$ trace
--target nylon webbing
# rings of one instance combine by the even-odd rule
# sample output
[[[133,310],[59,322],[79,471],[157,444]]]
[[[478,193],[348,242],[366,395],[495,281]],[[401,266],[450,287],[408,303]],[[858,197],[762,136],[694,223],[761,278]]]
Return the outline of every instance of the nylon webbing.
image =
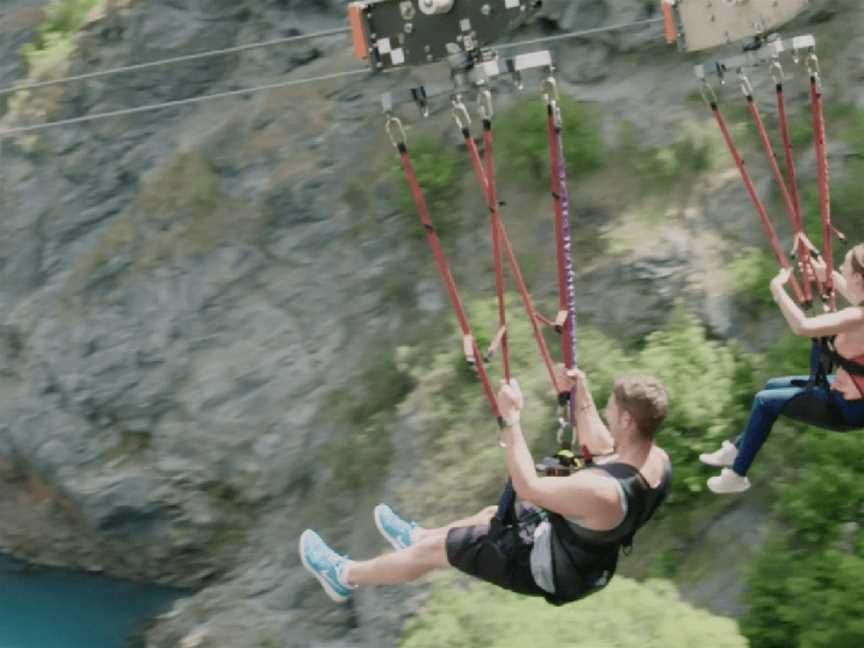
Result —
[[[501,423],[501,418],[495,394],[490,382],[483,360],[473,336],[469,322],[459,297],[457,289],[442,249],[438,236],[431,219],[427,203],[420,187],[408,150],[407,146],[404,142],[400,142],[397,147],[399,151],[406,178],[409,183],[412,195],[440,274],[445,285],[452,305],[455,311],[464,338],[470,336],[475,367],[491,409],[496,419]]]
[[[578,352],[576,328],[575,277],[572,259],[572,235],[569,216],[569,193],[567,187],[566,167],[560,109],[554,102],[548,102],[547,107],[547,126],[549,141],[555,226],[556,246],[559,282],[559,303],[561,310],[567,311],[567,320],[562,337],[562,355],[566,369],[575,368],[578,363]],[[571,429],[575,431],[577,406],[576,391],[574,387],[570,393],[568,412]],[[587,449],[583,447],[582,454],[590,459]]]
[[[491,119],[483,119],[484,132],[486,191],[486,196],[490,214],[490,222],[495,270],[495,280],[499,319],[499,329],[504,331],[500,343],[505,381],[509,384],[511,376],[508,343],[506,310],[504,288],[504,275],[501,254],[501,230],[499,226],[500,216],[498,209],[497,187],[493,153],[492,128]]]
[[[777,186],[781,193],[791,223],[796,235],[796,240],[800,246],[806,247],[800,236],[802,232],[798,209],[783,175],[757,105],[752,94],[748,94],[746,98],[751,115],[776,182]],[[809,307],[812,300],[809,281],[805,281],[804,292],[796,291],[796,296],[801,304]]]
[[[491,120],[484,120],[484,146],[486,146],[486,160],[485,169],[475,142],[466,128],[462,130],[468,152],[472,162],[472,166],[483,191],[489,209],[497,228],[499,236],[498,240],[505,255],[529,320],[531,324],[534,337],[551,382],[557,394],[558,385],[555,373],[554,365],[538,321],[537,313],[516,257],[514,253],[504,224],[499,215],[497,200],[492,201],[490,194],[490,183],[487,177],[487,169],[494,169],[493,150],[491,146],[492,135]]]
[[[778,120],[783,143],[785,164],[787,173],[786,180],[794,208],[794,216],[793,225],[796,237],[796,253],[802,267],[803,285],[803,292],[805,303],[812,303],[811,273],[813,277],[810,248],[804,239],[803,221],[801,213],[800,196],[798,190],[789,124],[785,104],[785,97],[782,83],[776,83],[776,97],[778,113]],[[817,286],[821,292],[822,288],[821,281],[817,280]]]
[[[757,194],[751,178],[743,160],[736,146],[716,101],[711,101],[710,106],[720,129],[724,140],[737,166],[747,192],[758,214],[762,225],[778,263],[784,268],[789,268],[790,264],[780,244],[773,226],[770,221],[764,204]],[[803,294],[797,280],[794,275],[789,280],[798,302],[803,303]]]
[[[833,275],[834,266],[832,236],[835,231],[831,221],[828,159],[827,161],[825,124],[822,103],[822,96],[818,78],[811,73],[811,104],[815,150],[817,161],[817,179],[819,194],[820,213],[823,231],[823,253],[826,265],[826,279],[824,287],[825,295],[832,311],[836,311],[836,291],[834,290]]]

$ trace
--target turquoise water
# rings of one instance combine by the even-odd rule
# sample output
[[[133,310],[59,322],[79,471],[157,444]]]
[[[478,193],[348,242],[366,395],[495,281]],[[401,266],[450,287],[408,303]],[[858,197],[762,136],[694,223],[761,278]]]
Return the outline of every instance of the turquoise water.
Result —
[[[183,593],[171,589],[143,585],[96,575],[50,569],[30,569],[18,561],[0,555],[0,648],[120,648],[151,619],[168,608]]]

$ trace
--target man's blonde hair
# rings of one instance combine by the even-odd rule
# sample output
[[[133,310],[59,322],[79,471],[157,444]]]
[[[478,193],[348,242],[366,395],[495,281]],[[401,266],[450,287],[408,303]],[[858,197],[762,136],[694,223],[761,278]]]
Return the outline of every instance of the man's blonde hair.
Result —
[[[613,390],[613,394],[620,409],[630,414],[633,418],[640,433],[643,438],[653,440],[655,433],[667,415],[668,409],[668,396],[665,386],[657,378],[650,376],[626,376],[616,380]]]

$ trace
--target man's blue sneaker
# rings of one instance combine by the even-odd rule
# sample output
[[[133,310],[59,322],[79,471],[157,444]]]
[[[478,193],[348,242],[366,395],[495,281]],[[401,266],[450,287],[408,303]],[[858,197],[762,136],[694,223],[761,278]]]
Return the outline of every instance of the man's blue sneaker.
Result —
[[[299,552],[303,565],[312,575],[316,577],[330,598],[337,603],[347,602],[355,588],[348,585],[342,575],[348,559],[332,550],[317,533],[311,530],[305,530],[299,539]]]
[[[378,504],[374,510],[374,518],[376,526],[385,539],[397,550],[411,546],[412,543],[411,532],[420,526],[415,522],[405,520],[395,513],[390,507],[385,504]]]

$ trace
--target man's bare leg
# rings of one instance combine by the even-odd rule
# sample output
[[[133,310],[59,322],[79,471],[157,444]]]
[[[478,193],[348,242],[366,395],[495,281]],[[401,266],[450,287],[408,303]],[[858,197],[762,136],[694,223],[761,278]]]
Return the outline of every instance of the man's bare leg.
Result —
[[[446,537],[451,528],[488,524],[498,508],[490,505],[473,516],[456,521],[443,527],[428,529],[417,528],[412,533],[412,546],[365,561],[351,561],[346,565],[344,576],[352,586],[365,585],[386,585],[410,582],[433,570],[450,566],[446,551]]]
[[[410,582],[435,569],[449,567],[446,552],[446,532],[439,530],[432,532],[427,530],[423,539],[409,547],[365,561],[350,561],[345,567],[344,576],[351,586],[366,585],[386,585]]]
[[[418,527],[413,530],[411,534],[412,542],[416,543],[422,540],[430,534],[437,534],[443,532],[446,540],[446,534],[450,529],[454,528],[483,525],[488,525],[497,512],[497,506],[488,506],[472,516],[458,520],[442,527],[433,528],[429,529]]]

